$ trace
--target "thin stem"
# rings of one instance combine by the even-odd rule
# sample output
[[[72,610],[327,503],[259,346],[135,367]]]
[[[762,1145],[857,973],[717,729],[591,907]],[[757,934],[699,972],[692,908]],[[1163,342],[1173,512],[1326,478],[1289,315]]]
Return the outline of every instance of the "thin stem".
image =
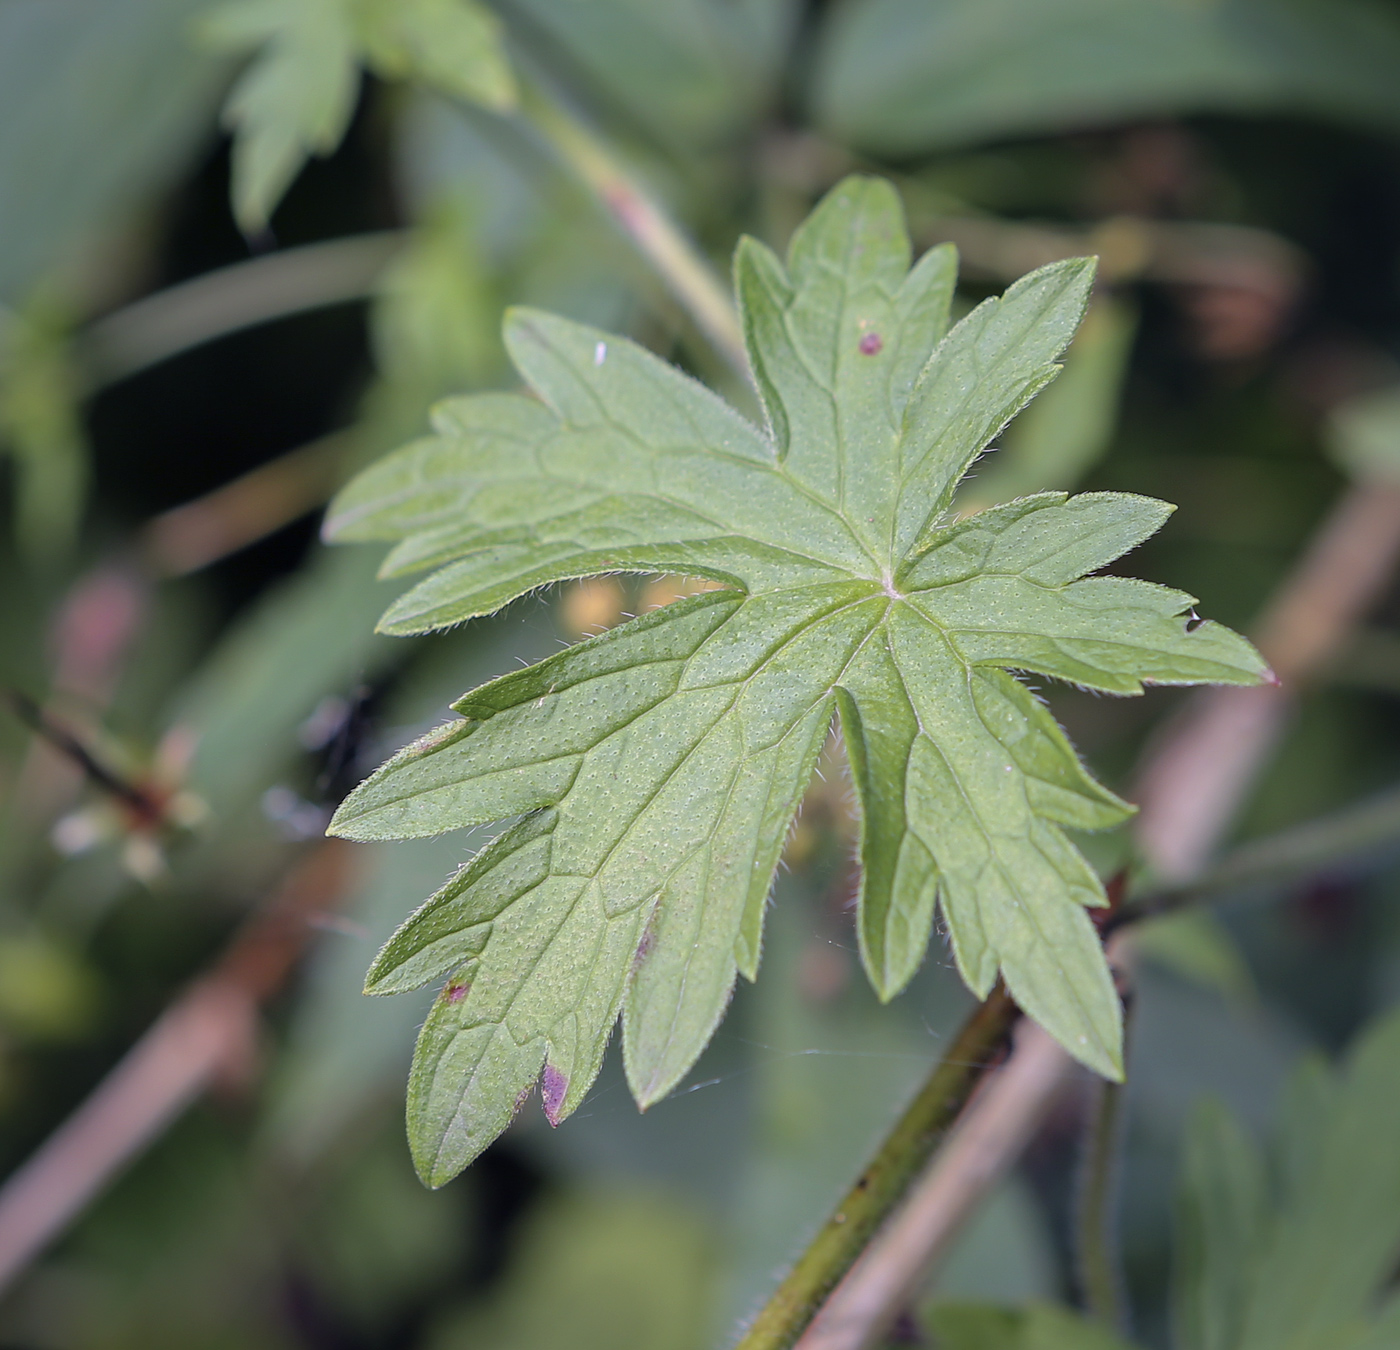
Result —
[[[316,845],[290,870],[262,910],[251,916],[212,968],[172,1003],[76,1110],[0,1187],[0,1293],[5,1289],[127,1163],[140,1154],[198,1096],[223,1074],[246,1073],[254,1054],[257,1006],[282,987],[314,932],[311,919],[335,909],[346,896],[354,876],[352,847],[334,839]]]
[[[1193,881],[1148,891],[1108,918],[1101,929],[1105,938],[1122,927],[1200,903],[1210,903],[1294,877],[1304,877],[1341,865],[1356,866],[1378,855],[1392,853],[1400,841],[1400,788],[1394,788],[1330,815],[1241,846],[1228,853],[1220,862]]]
[[[1003,1045],[1020,1011],[1000,985],[971,1015],[948,1050],[876,1153],[738,1344],[737,1350],[787,1350],[812,1320],[829,1293],[853,1263],[942,1140]]]
[[[931,1164],[913,1185],[908,1198],[884,1225],[796,1344],[795,1350],[870,1350],[886,1345],[890,1326],[915,1300],[930,1268],[949,1250],[963,1221],[975,1210],[989,1187],[1014,1164],[1043,1114],[1068,1079],[1072,1068],[1054,1041],[1035,1023],[1020,1019],[1009,1060],[988,1075]]]
[[[1086,1308],[1097,1320],[1114,1331],[1126,1331],[1126,1307],[1119,1250],[1117,1212],[1124,1120],[1126,1085],[1097,1079],[1093,1088],[1093,1099],[1086,1125],[1075,1215],[1075,1259]]]
[[[703,333],[741,376],[748,377],[748,363],[741,325],[729,292],[705,257],[600,138],[533,84],[522,84],[522,112],[549,143],[562,161],[583,181],[622,230],[632,239]]]
[[[394,230],[363,234],[286,249],[214,270],[151,294],[89,324],[79,339],[79,356],[91,388],[113,383],[196,346],[260,324],[302,312],[371,297],[388,262],[404,245],[407,232]]]
[[[198,498],[162,513],[146,524],[140,540],[142,554],[149,568],[159,577],[177,577],[197,571],[261,539],[322,505],[343,478],[349,440],[344,432],[336,432],[292,450]]]

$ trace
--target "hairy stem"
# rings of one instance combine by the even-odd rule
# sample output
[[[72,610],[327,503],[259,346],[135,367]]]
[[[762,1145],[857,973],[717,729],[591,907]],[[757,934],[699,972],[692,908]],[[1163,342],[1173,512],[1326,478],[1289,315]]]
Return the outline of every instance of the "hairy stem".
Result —
[[[738,1344],[737,1350],[783,1350],[792,1345],[816,1314],[828,1294],[853,1263],[946,1134],[1005,1041],[1020,1011],[1000,985],[972,1014],[889,1135]]]
[[[933,1164],[913,1184],[908,1198],[884,1226],[796,1344],[796,1350],[871,1350],[886,1344],[886,1335],[899,1313],[912,1305],[931,1267],[948,1251],[962,1224],[975,1210],[989,1186],[1006,1173],[1028,1141],[1041,1115],[1065,1084],[1070,1071],[1055,1042],[1032,1021],[1020,1019],[1010,1060],[992,1072],[962,1114]]]
[[[620,228],[631,238],[699,328],[735,370],[747,379],[749,367],[739,318],[726,286],[699,250],[599,137],[535,86],[524,85],[522,100],[524,114],[567,166],[585,183]]]

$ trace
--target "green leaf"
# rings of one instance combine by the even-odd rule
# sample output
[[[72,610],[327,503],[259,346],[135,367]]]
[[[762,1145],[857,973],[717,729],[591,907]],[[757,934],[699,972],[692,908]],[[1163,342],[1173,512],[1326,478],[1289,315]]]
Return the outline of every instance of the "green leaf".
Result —
[[[925,1315],[924,1320],[939,1346],[951,1350],[1021,1350],[1026,1317],[1022,1310],[987,1305],[950,1303],[933,1306]]]
[[[538,399],[488,394],[443,404],[434,436],[387,457],[340,493],[326,525],[333,538],[394,540],[387,574],[428,573],[385,614],[385,631],[410,634],[457,623],[556,580],[615,571],[672,571],[716,580],[723,587],[648,615],[482,688],[455,705],[460,717],[390,761],[343,804],[332,831],[359,840],[419,836],[515,816],[521,817],[403,926],[371,970],[370,989],[387,992],[451,975],[422,1036],[410,1094],[411,1137],[424,1176],[441,1183],[467,1163],[505,1124],[541,1072],[547,1114],[558,1121],[581,1101],[619,1015],[629,1082],[644,1107],[682,1079],[722,1015],[736,974],[756,975],[766,899],[785,835],[834,714],[840,717],[862,812],[860,951],[880,997],[897,994],[921,961],[939,903],[965,980],[984,994],[1000,972],[1020,1004],[1090,1067],[1120,1076],[1120,1009],[1087,908],[1105,902],[1099,880],[1062,831],[1116,825],[1132,810],[1093,781],[1048,713],[1011,670],[1036,671],[1111,692],[1138,693],[1143,683],[1256,682],[1265,667],[1245,641],[1213,624],[1188,627],[1189,596],[1125,579],[1083,579],[1154,532],[1171,508],[1124,494],[1042,495],[947,524],[942,515],[967,464],[1049,378],[1083,311],[1093,269],[1084,259],[1040,269],[945,333],[954,259],[940,249],[913,266],[897,197],[886,183],[854,177],[836,188],[796,236],[785,264],[752,240],[741,244],[735,268],[750,353],[771,430],[758,430],[702,387],[626,340],[532,310],[507,315],[506,347]]]
[[[599,91],[608,105],[625,111],[648,135],[687,152],[736,142],[773,101],[801,8],[792,0],[592,0],[517,0],[510,10],[526,19],[529,33],[542,34],[584,78],[589,89]]]
[[[1022,1342],[1023,1350],[1132,1350],[1130,1344],[1102,1325],[1080,1314],[1053,1305],[1041,1304],[1028,1307]]]
[[[1258,991],[1248,966],[1228,930],[1216,914],[1204,907],[1161,915],[1135,927],[1134,944],[1138,954],[1181,977],[1232,998],[1250,1000],[1257,997]]]
[[[516,84],[505,54],[499,21],[488,8],[471,0],[361,0],[359,18],[361,39],[368,59],[378,73],[388,78],[415,78],[447,94],[499,111],[508,111],[516,105]]]
[[[75,252],[129,228],[133,211],[141,211],[206,154],[210,118],[228,78],[222,62],[192,48],[188,28],[207,0],[125,0],[118,6],[91,0],[70,0],[66,3],[0,4],[0,240],[0,304],[23,303],[40,281],[71,262]]]
[[[509,1237],[508,1265],[485,1295],[436,1319],[437,1324],[418,1344],[424,1350],[511,1350],[566,1345],[572,1350],[701,1350],[713,1342],[708,1332],[712,1315],[711,1294],[716,1282],[716,1236],[703,1214],[674,1199],[618,1186],[592,1193],[552,1195],[530,1209]]]
[[[89,451],[81,413],[81,381],[70,351],[69,325],[61,308],[41,293],[19,312],[0,311],[0,453],[9,453],[18,469],[15,499],[15,532],[22,552],[34,561],[53,562],[74,546],[85,500],[89,470]]]
[[[1119,299],[1101,299],[1091,306],[1069,352],[1065,374],[1008,429],[1000,452],[963,484],[958,505],[964,511],[1049,489],[1072,489],[1109,448],[1116,426],[1118,405],[1136,330],[1136,314],[1132,307]]]
[[[1392,386],[1344,400],[1329,414],[1327,429],[1330,454],[1348,474],[1357,479],[1393,483],[1400,478],[1400,387]]]
[[[1385,0],[1279,0],[1241,5],[1183,3],[1178,0],[856,0],[831,10],[817,45],[812,85],[815,117],[829,135],[877,154],[911,157],[939,147],[1207,111],[1311,111],[1348,121],[1363,119],[1393,131],[1400,116],[1393,72],[1400,59],[1400,21]]]
[[[1286,1132],[1280,1147],[1288,1183],[1262,1252],[1240,1343],[1241,1350],[1274,1350],[1311,1335],[1320,1346],[1333,1328],[1359,1323],[1370,1311],[1375,1296],[1387,1284],[1400,1257],[1400,1140],[1393,1125],[1400,1116],[1400,1014],[1393,1012],[1372,1025],[1352,1049],[1333,1088],[1315,1067],[1305,1065],[1291,1095]]]
[[[234,135],[232,190],[235,215],[241,228],[251,232],[265,227],[275,206],[310,155],[326,155],[338,146],[349,123],[360,82],[354,26],[344,0],[236,0],[209,15],[202,28],[205,39],[219,50],[256,50],[256,55],[232,89],[224,108],[224,122]]]
[[[1225,1108],[1210,1102],[1199,1107],[1187,1131],[1177,1207],[1173,1310],[1176,1342],[1183,1350],[1235,1350],[1241,1334],[1265,1218],[1265,1173],[1259,1150]]]
[[[1400,1341],[1400,1294],[1392,1293],[1369,1329],[1350,1350],[1392,1350]]]
[[[355,106],[363,61],[384,77],[417,79],[449,94],[502,112],[514,106],[515,88],[495,16],[474,0],[232,0],[206,17],[200,29],[207,44],[219,49],[256,54],[229,94],[224,110],[225,124],[235,133],[232,194],[237,221],[247,232],[264,228],[280,198],[310,156],[330,154],[342,140]]]
[[[1400,1014],[1392,1012],[1369,1027],[1336,1074],[1314,1055],[1304,1058],[1286,1092],[1273,1159],[1274,1194],[1267,1194],[1265,1164],[1258,1149],[1224,1108],[1208,1105],[1199,1111],[1187,1137],[1178,1207],[1174,1301],[1177,1344],[1184,1350],[1356,1350],[1392,1345],[1400,1322],[1400,1303],[1393,1298],[1377,1307],[1400,1257],[1400,1146],[1393,1125],[1400,1107]]]

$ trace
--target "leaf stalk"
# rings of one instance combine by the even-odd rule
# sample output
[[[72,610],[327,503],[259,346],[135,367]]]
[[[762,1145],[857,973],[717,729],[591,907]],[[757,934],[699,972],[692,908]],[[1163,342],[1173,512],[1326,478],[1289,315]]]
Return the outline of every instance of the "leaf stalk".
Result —
[[[999,983],[990,996],[975,1010],[877,1152],[739,1342],[735,1350],[785,1350],[793,1344],[941,1142],[984,1075],[996,1061],[1020,1011]]]

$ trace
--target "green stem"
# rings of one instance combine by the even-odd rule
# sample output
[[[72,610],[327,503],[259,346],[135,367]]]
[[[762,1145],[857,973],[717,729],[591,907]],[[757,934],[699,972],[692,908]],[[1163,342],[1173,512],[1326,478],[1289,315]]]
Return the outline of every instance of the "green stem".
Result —
[[[564,163],[585,183],[620,228],[632,239],[700,329],[739,374],[748,378],[748,363],[740,320],[728,290],[708,261],[600,138],[533,84],[523,84],[521,110],[535,128],[544,136]]]
[[[392,230],[356,235],[288,249],[224,267],[156,292],[89,324],[78,340],[78,354],[91,389],[102,387],[199,345],[260,324],[310,310],[370,297],[392,256],[405,245],[406,231]]]
[[[974,1012],[880,1148],[737,1345],[736,1350],[783,1350],[794,1343],[938,1146],[1001,1047],[1020,1012],[1000,985]]]
[[[1101,1080],[1096,1085],[1092,1111],[1087,1121],[1075,1218],[1075,1252],[1081,1288],[1087,1310],[1106,1327],[1119,1332],[1125,1330],[1125,1304],[1117,1235],[1117,1204],[1126,1086]]]
[[[876,1155],[736,1346],[736,1350],[782,1350],[793,1345],[903,1195],[959,1114],[1018,1015],[1014,1004],[1000,987],[972,1013],[910,1107],[888,1135]],[[1238,848],[1194,883],[1147,892],[1104,923],[1104,936],[1120,927],[1197,903],[1213,901],[1297,875],[1305,875],[1393,847],[1400,839],[1400,789],[1395,789],[1323,819]],[[1108,1091],[1102,1111],[1121,1112],[1122,1089]],[[1104,1247],[1103,1259],[1111,1262],[1111,1248]],[[1103,1197],[1109,1193],[1106,1168]]]

